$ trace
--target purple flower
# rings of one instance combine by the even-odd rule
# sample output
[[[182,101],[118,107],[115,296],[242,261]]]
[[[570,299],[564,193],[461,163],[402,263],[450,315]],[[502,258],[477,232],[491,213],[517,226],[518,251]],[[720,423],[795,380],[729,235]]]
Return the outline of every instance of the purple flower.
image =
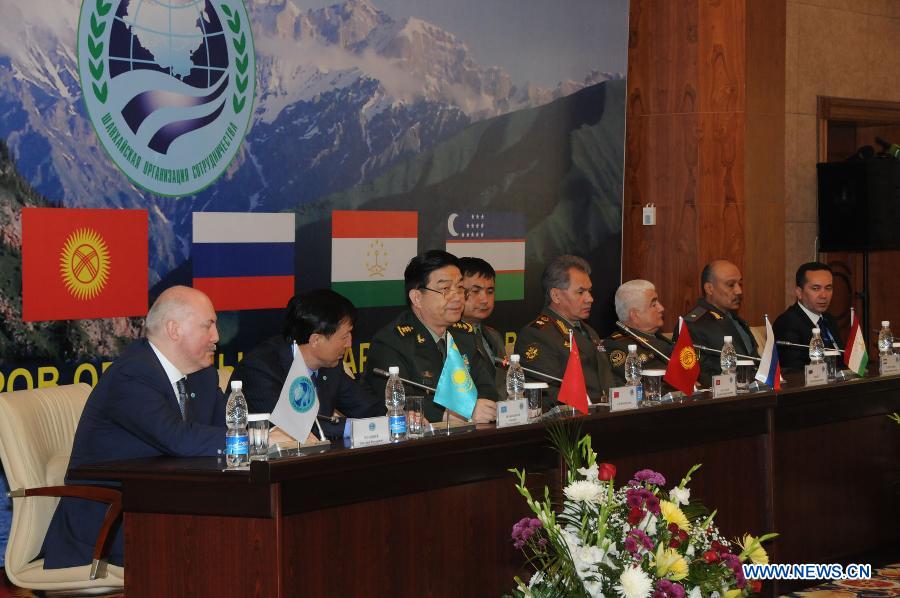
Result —
[[[629,534],[624,541],[624,545],[627,551],[633,555],[637,553],[638,548],[637,541],[634,537]]]
[[[663,579],[658,582],[656,589],[653,594],[653,598],[685,598],[685,591],[683,586],[666,579]]]
[[[540,519],[524,517],[512,527],[511,538],[514,542],[515,549],[521,549],[530,538],[543,526]]]
[[[633,480],[640,482],[644,482],[660,486],[664,486],[666,482],[663,475],[650,469],[644,469],[634,473]]]
[[[635,556],[641,546],[646,550],[652,550],[653,546],[653,543],[649,536],[643,531],[636,529],[632,529],[626,536],[624,542],[626,549],[633,555]]]
[[[651,495],[646,498],[645,501],[648,510],[655,515],[658,516],[660,515],[660,506],[659,499],[655,496]]]
[[[629,508],[636,507],[640,507],[643,501],[643,497],[639,493],[634,490],[629,489],[626,493],[626,503]]]

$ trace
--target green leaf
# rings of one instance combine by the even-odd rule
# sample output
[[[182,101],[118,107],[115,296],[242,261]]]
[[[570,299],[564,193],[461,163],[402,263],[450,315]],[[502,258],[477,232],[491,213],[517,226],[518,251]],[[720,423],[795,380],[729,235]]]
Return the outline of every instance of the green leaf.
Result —
[[[231,9],[228,5],[224,4],[221,7],[221,8],[226,17],[230,18],[233,14]]]
[[[105,103],[107,99],[108,93],[108,89],[107,84],[105,81],[99,89],[96,83],[92,83],[92,88],[96,97],[100,103]]]
[[[228,19],[227,22],[230,28],[235,35],[240,31],[240,19],[239,14],[235,13],[232,19]]]
[[[112,6],[112,2],[103,3],[103,0],[96,0],[96,9],[98,14],[103,17],[108,13]]]
[[[239,73],[244,74],[248,68],[249,60],[249,55],[244,55],[242,58],[235,61],[235,65],[239,72]]]
[[[236,79],[236,84],[239,92],[242,94],[244,93],[247,87],[249,80],[249,78],[245,76],[244,77],[238,76]]]
[[[105,30],[106,24],[105,22],[98,22],[96,19],[96,15],[92,13],[91,18],[91,31],[94,37],[98,38],[102,35]]]
[[[89,60],[89,68],[92,76],[95,80],[99,80],[102,76],[104,71],[104,66],[102,61],[98,61],[95,63]]]
[[[243,109],[245,104],[245,98],[241,97],[240,99],[237,95],[233,95],[233,107],[236,114],[240,113]]]
[[[234,46],[236,53],[240,55],[244,54],[246,47],[246,37],[244,33],[241,33],[240,39],[234,41]]]
[[[102,54],[104,46],[102,42],[95,44],[93,37],[88,36],[88,43],[89,51],[91,55],[95,60],[99,59]]]

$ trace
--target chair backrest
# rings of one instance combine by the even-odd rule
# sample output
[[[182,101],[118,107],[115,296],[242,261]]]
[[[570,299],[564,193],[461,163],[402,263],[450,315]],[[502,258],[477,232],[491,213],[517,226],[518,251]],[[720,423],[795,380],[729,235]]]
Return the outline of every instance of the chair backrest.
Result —
[[[217,369],[218,377],[218,381],[220,389],[227,394],[228,392],[229,381],[234,368],[230,366],[225,366]]]
[[[761,353],[765,344],[766,328],[763,324],[763,326],[751,326],[750,329],[755,341],[756,341],[760,353]]]
[[[76,428],[91,388],[85,383],[4,393],[0,394],[0,456],[10,489],[63,485]],[[59,499],[52,497],[32,497],[26,499],[16,499],[5,558],[7,571],[13,574],[33,560],[38,554],[51,519]]]

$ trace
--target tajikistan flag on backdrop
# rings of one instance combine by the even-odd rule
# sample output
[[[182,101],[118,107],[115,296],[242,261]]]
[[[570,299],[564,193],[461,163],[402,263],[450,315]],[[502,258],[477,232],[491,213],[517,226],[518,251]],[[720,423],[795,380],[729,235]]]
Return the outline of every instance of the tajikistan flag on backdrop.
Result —
[[[417,211],[332,211],[332,268],[331,273],[332,289],[348,298],[358,307],[392,306],[405,304],[403,272],[410,259],[417,255]]]
[[[496,272],[495,300],[524,300],[525,252],[525,239],[526,235],[524,214],[519,212],[494,213],[453,213],[448,216],[447,227],[446,250],[458,257],[477,257],[489,262]]]

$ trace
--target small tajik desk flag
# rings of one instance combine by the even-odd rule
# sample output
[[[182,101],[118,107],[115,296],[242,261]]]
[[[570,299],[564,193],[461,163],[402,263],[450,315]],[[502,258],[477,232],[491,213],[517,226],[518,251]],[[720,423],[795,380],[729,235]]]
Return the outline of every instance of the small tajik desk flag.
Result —
[[[295,344],[295,356],[277,403],[271,415],[270,420],[273,424],[278,426],[301,443],[305,442],[309,435],[316,420],[319,410],[319,403],[315,386],[301,352]]]
[[[844,353],[844,359],[845,363],[849,369],[861,377],[864,376],[867,368],[868,356],[865,344],[860,329],[859,320],[855,315],[855,310],[851,307],[851,329]]]
[[[781,389],[781,374],[779,360],[777,350],[775,344],[775,338],[772,327],[767,315],[765,316],[766,330],[766,339],[761,358],[760,365],[755,377],[756,380],[767,385],[777,391]]]
[[[477,400],[477,390],[462,356],[452,336],[448,330],[447,334],[447,355],[436,389],[434,402],[468,419],[472,416]]]

